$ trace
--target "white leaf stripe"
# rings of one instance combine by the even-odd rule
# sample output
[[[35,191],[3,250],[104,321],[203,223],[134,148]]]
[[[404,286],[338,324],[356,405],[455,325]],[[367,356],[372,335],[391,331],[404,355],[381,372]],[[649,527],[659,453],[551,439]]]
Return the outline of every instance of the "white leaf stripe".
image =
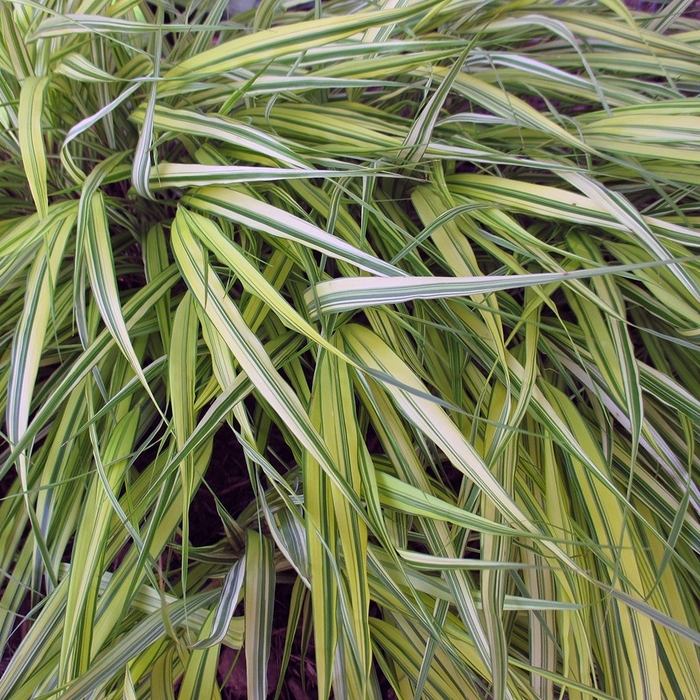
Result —
[[[149,95],[140,132],[137,146],[135,150],[131,176],[133,185],[137,192],[142,196],[153,199],[149,187],[149,177],[151,158],[151,150],[154,138],[154,114],[157,92],[157,82],[149,84]]]

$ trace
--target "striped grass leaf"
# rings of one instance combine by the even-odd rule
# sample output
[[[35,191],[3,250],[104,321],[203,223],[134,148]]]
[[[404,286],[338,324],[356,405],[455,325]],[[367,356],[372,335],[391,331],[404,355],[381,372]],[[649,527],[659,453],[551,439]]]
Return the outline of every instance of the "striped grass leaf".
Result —
[[[428,638],[419,673],[415,686],[414,697],[421,697],[431,669],[435,660],[435,653],[438,647],[435,639]],[[449,605],[446,600],[437,600],[434,609],[434,616],[437,623],[443,626],[449,609]]]
[[[269,662],[274,603],[274,596],[276,577],[273,556],[274,551],[271,539],[249,528],[246,535],[245,599],[246,659],[246,671],[248,696],[256,700],[264,700],[268,695],[268,666]]]
[[[539,383],[532,388],[530,406],[532,415],[550,431],[560,448],[583,462],[615,494],[618,490],[605,471],[601,470],[595,461],[591,460],[586,451],[581,448],[575,436],[551,407]],[[492,365],[496,358],[496,353],[489,335],[483,324],[479,321],[460,304],[450,304],[450,311],[464,323],[464,327],[470,329],[471,339],[478,343],[479,351],[490,357],[489,361]],[[522,383],[525,368],[509,353],[508,362],[508,369],[511,375],[511,382],[514,389],[518,393]],[[495,373],[500,374],[496,366]]]
[[[86,304],[82,281],[84,276],[85,252],[93,223],[92,202],[93,196],[102,185],[104,181],[114,170],[118,169],[126,154],[122,153],[116,153],[95,166],[87,177],[76,173],[77,180],[82,182],[82,189],[78,209],[78,214],[76,226],[76,243],[75,264],[73,269],[74,283],[74,299],[77,329],[82,341],[85,347],[89,343],[90,335],[88,327]],[[64,150],[65,155],[69,157],[69,152]]]
[[[7,57],[11,65],[11,71],[16,79],[22,83],[28,78],[35,75],[30,54],[23,38],[19,27],[16,23],[13,14],[13,7],[8,3],[3,3],[0,7],[0,16],[2,17],[1,28],[3,42]]]
[[[421,160],[431,139],[440,111],[443,107],[444,103],[452,89],[454,82],[460,73],[471,48],[471,44],[457,57],[454,64],[428,102],[425,107],[414,121],[404,141],[405,149],[399,152],[398,158],[415,163]]]
[[[381,501],[384,506],[417,516],[436,519],[458,525],[475,531],[508,536],[533,536],[526,530],[521,530],[505,524],[501,524],[464,510],[455,505],[444,501],[436,496],[408,484],[388,474],[379,472],[376,477]]]
[[[307,307],[310,313],[332,313],[378,305],[399,303],[419,299],[434,299],[487,294],[508,289],[526,287],[606,275],[629,273],[642,267],[661,266],[664,262],[654,262],[551,273],[540,273],[516,275],[491,275],[480,277],[395,277],[391,278],[361,277],[344,277],[320,283],[313,290],[306,293]]]
[[[343,554],[344,584],[347,588],[346,596],[350,628],[345,631],[343,648],[345,659],[345,681],[351,696],[363,697],[367,695],[371,668],[370,638],[368,625],[369,597],[366,568],[367,526],[337,488],[332,487],[331,492],[335,514],[335,524]],[[333,355],[325,353],[320,357],[314,387],[315,400],[320,417],[320,432],[327,444],[335,465],[360,499],[362,492],[362,471],[359,463],[360,437],[355,412],[351,378],[347,364]],[[322,597],[324,593],[313,590],[312,596]]]
[[[554,638],[548,633],[554,623],[571,625],[572,633],[563,640],[561,654],[566,676],[574,678],[588,678],[593,671],[591,654],[586,651],[590,646],[581,615],[562,612],[553,619],[551,615],[533,616],[533,629],[544,633],[533,638],[530,645],[529,656],[533,666],[538,669],[533,679],[533,689],[547,692],[551,696],[554,690],[546,672],[556,672],[558,656]],[[544,506],[548,520],[555,531],[563,535],[572,531],[574,526],[568,494],[562,487],[563,476],[556,459],[553,442],[546,431],[542,431],[542,439],[531,442],[529,446],[534,458],[540,458],[544,466]],[[559,589],[557,578],[544,568],[524,572],[524,579],[531,595],[543,596]],[[575,589],[577,602],[587,600],[584,584],[580,583]],[[571,543],[563,543],[569,555],[575,556],[583,549]],[[528,561],[544,561],[529,550],[526,555]],[[570,596],[566,594],[565,599],[570,600]]]
[[[127,406],[129,405],[128,399],[132,398],[142,390],[142,386],[138,377],[132,376],[117,392],[113,394],[105,404],[88,419],[77,427],[74,434],[71,433],[71,437],[76,437],[89,429],[92,425],[97,423],[109,415],[114,415],[115,408],[120,405]],[[161,377],[167,369],[166,360],[167,356],[162,356],[144,367],[144,374],[149,382],[154,381]],[[71,394],[71,401],[75,395]]]
[[[84,391],[84,387],[79,386],[69,397],[53,424],[50,435],[53,439],[47,442],[45,450],[35,464],[41,464],[41,478],[35,506],[42,533],[55,532],[51,549],[52,565],[53,570],[58,576],[58,569],[65,553],[65,546],[72,536],[75,520],[78,516],[72,488],[77,474],[82,474],[84,464],[90,460],[89,436],[81,431],[88,415]]]
[[[158,610],[133,627],[129,634],[110,647],[108,651],[92,664],[87,672],[69,686],[63,693],[63,697],[77,700],[86,694],[101,690],[132,659],[152,644],[165,636],[167,632],[164,620],[164,611]],[[207,591],[191,596],[185,604],[181,599],[168,606],[166,611],[171,627],[175,629],[184,623],[190,612],[209,606],[217,599],[218,591]]]
[[[472,100],[486,110],[520,126],[542,132],[562,143],[589,152],[593,150],[582,141],[574,136],[516,96],[506,92],[499,87],[492,86],[475,76],[462,73],[454,81],[454,91],[467,99]],[[448,71],[444,68],[435,68],[437,75],[446,76]],[[424,69],[416,72],[426,76]]]
[[[563,90],[570,91],[572,95],[580,91],[584,92],[590,101],[599,101],[604,108],[606,114],[610,114],[609,101],[621,99],[610,89],[606,90],[603,82],[598,80],[584,53],[580,50],[575,36],[561,23],[541,15],[530,16],[532,22],[547,28],[567,42],[574,51],[566,56],[578,61],[585,71],[585,76],[562,71],[545,62],[534,57],[505,52],[501,53],[491,52],[483,54],[477,51],[472,52],[469,61],[490,69],[494,79],[508,86],[510,76],[514,74],[518,76],[518,82],[528,80],[550,94],[557,91],[557,85],[561,84]],[[480,70],[480,78],[486,79],[487,70]],[[496,66],[503,66],[507,70],[495,70]]]
[[[655,269],[640,269],[634,274],[645,291],[639,296],[639,287],[625,284],[623,280],[618,280],[618,284],[625,287],[626,296],[634,300],[643,298],[645,307],[653,311],[656,316],[671,322],[679,335],[678,342],[683,342],[683,338],[692,338],[695,334],[695,328],[700,315],[685,288],[669,270],[660,266]],[[634,262],[648,259],[648,255],[634,246],[610,242],[608,246],[611,252],[625,262]],[[693,265],[687,265],[686,272],[692,275],[694,271]],[[675,295],[675,302],[671,307],[668,303],[671,294]],[[654,332],[651,324],[647,324],[647,328]]]
[[[200,313],[204,339],[208,347],[212,360],[215,379],[225,394],[236,382],[236,370],[234,358],[224,340],[216,330],[207,316]],[[240,426],[240,430],[247,440],[255,444],[254,432],[247,413],[243,404],[239,403],[232,407],[231,413]],[[242,531],[237,534],[242,537]],[[182,453],[182,446],[179,451]],[[230,415],[228,419],[230,425]]]
[[[271,205],[235,190],[221,187],[205,187],[188,194],[184,199],[184,204],[208,214],[221,217],[256,230],[262,231],[272,236],[294,241],[330,256],[351,263],[362,269],[384,276],[402,275],[399,269],[375,257],[324,231],[318,227],[300,218]]]
[[[19,547],[19,543],[15,539],[12,553],[15,557],[14,567],[12,569],[12,576],[5,577],[3,594],[0,602],[6,612],[0,632],[2,636],[1,640],[5,649],[9,640],[15,631],[19,620],[17,614],[26,597],[26,586],[23,581],[31,577],[31,565],[34,554],[32,545],[24,544],[18,554],[16,552]],[[18,524],[21,533],[26,526],[28,518],[24,517]],[[9,574],[10,566],[5,567]]]
[[[399,87],[400,83],[389,80],[357,79],[338,77],[326,77],[322,75],[305,74],[301,76],[295,76],[281,75],[277,77],[273,75],[268,76],[262,75],[246,84],[245,95],[252,96],[274,95],[279,93],[293,91],[296,95],[319,89],[339,90],[356,88],[363,89],[382,87]],[[208,97],[216,103],[227,96],[230,98],[230,91],[218,88],[208,93]],[[227,111],[222,107],[221,112]]]
[[[287,624],[286,629],[285,645],[280,665],[280,674],[275,694],[275,700],[279,700],[283,685],[285,675],[291,656],[294,637],[297,631],[307,596],[307,592],[302,578],[298,576],[295,580],[292,590]]]
[[[654,54],[662,56],[666,54],[677,54],[689,56],[696,56],[700,53],[700,49],[686,42],[641,28],[632,22],[612,22],[607,18],[595,18],[570,8],[564,11],[552,9],[549,14],[556,18],[561,18],[565,25],[577,35],[590,37],[600,40],[604,45],[615,46],[648,52],[652,49]]]
[[[645,363],[640,363],[640,381],[643,388],[657,399],[662,401],[676,410],[683,412],[693,421],[697,422],[700,418],[700,400],[691,394],[673,379]]]
[[[361,155],[366,158],[380,154],[396,160],[408,131],[407,123],[397,120],[393,122],[380,120],[376,111],[368,108],[353,108],[346,104],[317,106],[293,105],[281,105],[268,115],[264,109],[256,108],[248,110],[245,114],[253,119],[255,123],[260,123],[264,120],[285,137],[303,143],[307,143],[312,151],[320,151],[331,157],[342,157],[349,153]]]
[[[246,564],[245,566],[245,556],[237,561],[230,569],[222,585],[220,599],[215,611],[209,636],[201,638],[192,646],[193,650],[208,648],[221,643],[227,634],[235,609],[238,604],[245,580]]]
[[[182,109],[171,109],[160,105],[154,107],[152,118],[153,128],[178,134],[188,134],[227,143],[250,151],[254,154],[262,154],[292,168],[308,169],[308,164],[302,160],[284,143],[263,131],[226,117],[204,114]],[[139,107],[129,118],[142,127],[148,113],[146,107]]]
[[[394,407],[382,393],[376,392],[369,403],[376,415],[374,426],[392,458],[398,473],[406,480],[420,486],[420,490],[397,481],[393,486],[391,507],[400,502],[399,509],[405,508],[409,512],[416,507],[424,510],[415,514],[423,515],[422,524],[432,551],[441,555],[458,556],[459,546],[454,543],[454,534],[446,525],[447,520],[458,524],[471,519],[471,515],[461,508],[454,508],[449,516],[442,510],[446,503],[438,498],[427,498],[430,503],[426,504],[426,497],[432,490],[421,465],[416,458],[414,450]],[[489,652],[486,645],[486,639],[471,589],[463,572],[451,572],[447,570],[443,574],[449,589],[472,636],[477,641],[477,649],[485,668],[489,669]],[[455,653],[442,639],[440,634],[435,632],[432,621],[425,627],[431,631],[431,640],[437,640],[447,653]],[[382,481],[390,476],[377,474],[381,489]],[[482,525],[491,528],[493,523],[483,521]],[[400,571],[404,566],[397,560],[396,565]],[[387,496],[380,491],[380,497],[383,501]],[[432,641],[428,644],[432,650]],[[411,575],[406,572],[402,576]]]
[[[449,588],[437,577],[424,575],[395,562],[389,552],[384,551],[370,545],[368,551],[368,575],[372,600],[387,610],[395,611],[409,615],[420,622],[431,637],[437,640],[443,650],[455,660],[459,661],[456,650],[450,644],[443,631],[423,604],[421,593],[450,600]],[[376,659],[376,646],[373,639],[374,654]],[[370,618],[370,626],[375,618]]]
[[[419,638],[407,635],[405,629],[375,618],[371,622],[373,637],[377,646],[384,650],[398,668],[412,680],[417,681],[420,668],[424,645]],[[445,697],[464,697],[476,699],[478,696],[469,687],[451,673],[449,667],[444,667],[445,660],[441,658],[442,664],[434,663],[428,673],[424,687],[425,697],[436,700]]]
[[[617,84],[624,84],[626,73],[635,77],[646,76],[662,76],[674,79],[686,76],[695,77],[697,73],[697,67],[692,60],[681,58],[677,53],[674,57],[648,54],[603,51],[587,52],[586,59],[592,69],[598,72],[602,70],[611,71],[617,78]],[[572,64],[570,58],[551,57],[552,64],[562,67],[567,67]],[[625,101],[631,106],[641,101],[643,105],[646,100],[640,100],[641,94],[632,90],[633,99]],[[663,105],[666,99],[659,104],[659,109],[664,109]],[[673,104],[668,94],[667,99]]]
[[[80,53],[74,52],[67,55],[55,69],[55,73],[64,75],[76,81],[96,83],[114,82],[119,79],[108,72],[103,70],[93,63]]]
[[[305,524],[299,512],[299,508],[287,504],[286,508],[280,509],[273,515],[270,509],[265,504],[265,511],[268,522],[272,519],[273,525],[270,526],[270,532],[285,558],[296,572],[304,585],[310,588],[310,583],[308,577],[309,568]],[[290,498],[293,504],[296,499]]]
[[[22,452],[41,430],[65,400],[66,394],[76,387],[85,376],[91,372],[93,368],[116,344],[109,330],[105,329],[71,367],[56,385],[47,399],[41,406],[32,419],[25,433],[14,446],[0,470],[0,474],[5,474]],[[140,290],[123,308],[124,319],[127,327],[132,326],[144,317],[158,300],[176,281],[175,268],[171,266],[149,285]]]
[[[136,700],[137,697],[135,688],[133,678],[128,664],[125,669],[125,675],[123,689],[123,694],[124,700]]]
[[[124,20],[116,17],[87,13],[64,13],[45,18],[29,37],[33,40],[64,37],[66,33],[77,34],[137,34],[141,33],[150,34],[157,33],[163,29],[163,24]],[[168,25],[168,31],[188,31],[187,25]]]
[[[142,585],[136,590],[131,603],[133,609],[150,615],[163,609],[164,603],[168,605],[175,603],[179,599],[175,596],[165,593],[148,585]],[[240,649],[243,643],[244,635],[244,617],[233,617],[229,623],[221,642],[232,649]],[[189,612],[185,624],[189,631],[198,634],[209,614],[206,608]],[[102,597],[110,585],[115,575],[110,572],[105,572],[100,582],[99,592]]]
[[[34,624],[13,654],[7,667],[0,678],[0,692],[9,697],[11,693],[16,692],[31,685],[30,695],[36,689],[38,671],[43,669],[42,678],[52,670],[52,666],[46,669],[46,649],[52,649],[60,642],[61,626],[66,603],[66,595],[68,587],[68,579],[63,579],[55,589],[42,608],[41,620],[39,624]]]
[[[226,185],[245,184],[292,179],[329,178],[336,178],[367,174],[367,170],[357,171],[345,171],[256,167],[234,166],[214,166],[210,165],[161,163],[151,169],[151,189],[155,191],[172,187],[184,188],[191,187],[201,187],[209,185]]]
[[[273,289],[278,292],[287,282],[294,268],[294,263],[286,254],[284,248],[280,247],[273,252],[263,273],[264,278]],[[270,310],[270,306],[267,301],[273,294],[268,293],[264,296],[251,295],[243,310],[244,318],[252,330],[257,330],[264,322]]]
[[[100,479],[93,477],[86,497],[82,514],[82,522],[91,524],[80,529],[72,553],[72,564],[64,616],[59,683],[66,684],[79,677],[86,672],[94,656],[92,645],[92,635],[99,582],[105,565],[104,556],[105,541],[113,510],[104,491],[118,492],[125,476],[126,458],[132,450],[138,424],[138,411],[133,410],[115,427],[100,455],[108,479],[106,484]]]
[[[212,436],[227,416],[254,388],[249,378],[244,374],[238,374],[231,385],[227,386],[209,408],[201,419],[183,447],[170,461],[161,474],[161,478],[166,478],[179,467],[180,462]],[[266,346],[274,366],[284,366],[299,350],[298,338],[290,335],[282,335]]]
[[[409,7],[390,10],[359,13],[347,16],[330,17],[261,31],[254,35],[244,36],[209,49],[196,56],[181,62],[166,74],[166,80],[197,80],[211,75],[228,71],[255,62],[267,61],[293,53],[293,54],[348,37],[367,28],[409,19],[418,15],[430,4],[424,2],[413,4]]]
[[[674,634],[662,627],[656,626],[660,638],[659,645],[662,649],[673,649],[672,653],[667,655],[672,661],[663,665],[661,675],[662,689],[667,693],[672,693],[669,686],[676,685],[684,692],[691,694],[697,692],[698,682],[698,663],[694,647],[689,640]],[[683,596],[676,579],[663,563],[667,556],[660,543],[648,538],[647,543],[653,553],[649,560],[658,562],[659,584],[663,577],[663,584],[654,587],[652,601],[655,607],[689,626],[689,620],[682,604]],[[643,513],[650,521],[654,516],[648,511]]]
[[[169,640],[163,640],[152,645],[143,652],[134,660],[127,664],[126,671],[130,677],[135,689],[139,685],[143,688],[143,682],[153,666],[155,660],[163,654],[166,647],[170,646]]]
[[[551,218],[589,226],[599,226],[616,231],[629,232],[627,225],[608,213],[602,205],[591,198],[558,188],[481,175],[460,175],[452,176],[448,182],[451,191],[458,196],[465,195],[478,201],[486,201],[538,217]],[[643,217],[653,232],[662,234],[680,242],[697,244],[697,234],[686,228],[674,225],[654,217]]]
[[[147,280],[152,280],[169,267],[168,248],[165,232],[161,224],[157,223],[147,232],[144,244],[145,269]],[[166,293],[159,301],[155,308],[158,321],[161,343],[165,352],[169,350],[172,333],[172,317],[170,313],[170,294]]]
[[[47,332],[50,326],[55,287],[68,238],[75,225],[75,215],[56,220],[52,227],[44,232],[45,239],[40,254],[36,257],[28,276],[24,311],[15,332],[7,391],[8,401],[8,437],[14,445],[21,440],[27,428],[34,385]]]
[[[132,488],[131,503],[125,498],[123,503],[131,505],[133,520],[148,517],[143,526],[143,545],[131,547],[121,561],[114,575],[110,577],[98,602],[97,618],[99,623],[93,630],[93,642],[96,648],[102,649],[120,623],[124,610],[137,603],[144,592],[143,585],[148,578],[152,592],[145,612],[164,609],[166,605],[179,599],[167,596],[162,590],[162,586],[152,571],[158,567],[157,559],[171,540],[182,518],[182,484],[174,480],[164,485],[154,495],[151,488],[165,460],[156,460]],[[201,480],[211,457],[212,445],[210,441],[195,453],[192,477],[195,484]],[[107,558],[113,560],[123,548],[126,542],[125,532],[119,528],[120,538],[111,538]],[[169,634],[173,633],[170,619],[163,617]],[[195,591],[198,587],[196,580],[193,584]],[[188,598],[184,596],[183,601],[187,604]],[[234,646],[240,646],[239,642],[234,642]]]
[[[196,310],[196,303],[189,293],[182,298],[174,314],[173,327],[179,331],[173,335],[169,355],[168,372],[170,400],[172,419],[170,426],[173,432],[177,449],[180,450],[195,427],[196,417],[193,409],[196,389],[197,349],[199,327]],[[185,560],[189,560],[189,504],[194,494],[192,490],[194,486],[194,457],[190,455],[180,463],[180,480],[182,487],[183,521],[182,528],[182,555]],[[187,574],[185,569],[182,576],[183,593],[187,591]]]
[[[700,285],[679,265],[671,261],[671,255],[660,239],[656,237],[650,225],[628,200],[620,194],[608,191],[593,180],[579,174],[569,173],[561,175],[586,195],[613,219],[620,222],[625,228],[634,235],[641,248],[645,249],[655,259],[668,262],[668,267],[688,291],[696,302],[700,301]]]
[[[637,448],[643,424],[643,397],[638,388],[640,384],[640,376],[633,345],[626,327],[621,321],[613,318],[604,319],[598,310],[585,300],[578,300],[570,296],[569,301],[577,316],[597,368],[601,371],[611,392],[618,403],[625,409],[630,421],[632,443],[630,467],[636,460]],[[621,317],[625,316],[624,301],[619,290],[610,278],[604,277],[593,282],[597,292]],[[582,241],[587,258],[600,260],[600,256],[589,238]]]
[[[155,45],[154,54],[156,58],[153,75],[156,80],[152,81],[148,86],[148,99],[145,108],[137,145],[134,154],[131,175],[132,184],[137,192],[143,197],[153,199],[149,184],[149,176],[151,165],[151,152],[153,148],[154,136],[154,115],[156,104],[158,79],[160,71],[159,61],[161,53],[162,41],[162,32],[157,32],[153,41]],[[158,15],[162,18],[162,7]]]
[[[156,697],[163,698],[163,700],[175,700],[173,667],[175,664],[176,649],[172,645],[166,652],[159,655],[155,660],[151,671],[150,686],[151,696]]]
[[[183,207],[177,212],[182,222],[193,234],[238,276],[247,290],[275,313],[289,329],[305,335],[320,346],[350,362],[339,349],[324,338],[291,306],[244,255],[223,233],[215,223],[196,213],[189,211]],[[254,315],[247,313],[256,324],[261,320],[258,313]]]
[[[698,491],[694,484],[688,484],[687,478],[679,476],[684,472],[678,457],[665,436],[647,420],[643,426],[643,431],[639,441],[639,446],[644,456],[652,460],[672,482],[682,486],[681,487],[693,503],[695,507],[698,502]],[[609,397],[599,376],[595,377],[595,383],[591,375],[595,376],[598,372],[590,365],[584,370],[567,360],[563,365],[590,391],[598,397],[608,411],[621,425],[626,431],[630,431],[630,420],[622,411],[618,409],[613,399]],[[633,510],[632,506],[627,505],[629,509]]]
[[[48,76],[37,77],[29,76],[25,80],[21,89],[18,115],[19,129],[19,140],[25,171],[36,209],[41,219],[45,218],[48,213],[47,169],[46,152],[43,135],[42,124],[45,91],[49,83]]]
[[[210,46],[215,42],[217,29],[221,22],[229,15],[229,11],[227,3],[223,0],[217,0],[206,7],[202,7],[192,20],[192,24],[198,28],[198,31],[194,37],[189,53],[196,55]]]
[[[21,156],[21,151],[16,134],[18,125],[17,111],[9,103],[9,98],[10,92],[5,79],[0,77],[0,97],[3,101],[3,105],[0,109],[0,122],[4,129],[4,134],[0,137],[0,141],[7,152],[13,154],[16,158]],[[8,61],[3,68],[8,72],[12,71]],[[1,44],[0,45],[0,54],[2,53]]]
[[[82,183],[86,177],[82,170],[77,166],[72,156],[68,145],[82,134],[94,127],[100,120],[109,115],[120,105],[127,100],[135,92],[139,89],[140,83],[137,82],[127,88],[114,99],[91,115],[86,117],[76,124],[71,126],[62,144],[60,155],[61,161],[63,165],[68,173],[76,183]]]
[[[311,50],[306,53],[304,62],[315,68],[313,76],[336,78],[389,79],[401,72],[409,72],[417,67],[454,56],[455,43],[443,38],[439,41],[395,41],[366,43],[362,44],[351,42]]]
[[[219,657],[219,647],[207,645],[191,650],[188,656],[179,690],[178,697],[184,700],[194,700],[198,698],[214,698],[219,697],[217,682],[217,669]],[[200,631],[198,643],[210,637],[217,612],[216,609],[210,611],[205,622]]]
[[[618,576],[630,586],[643,595],[644,589],[636,560],[638,550],[633,544],[634,530],[626,521],[630,516],[625,514],[606,489],[582,469],[580,463],[574,462],[583,496],[587,504],[591,525],[597,533],[596,540],[616,550],[615,563],[621,568],[613,574],[613,585]],[[615,659],[620,692],[650,694],[660,694],[659,659],[650,620],[625,607],[618,606],[616,634],[620,634],[628,653],[635,655],[636,661],[628,667],[628,674],[623,671],[627,664],[620,659]],[[587,450],[599,460],[603,460],[588,432],[572,410],[571,404],[551,388],[550,393],[556,402],[554,406],[565,415]]]
[[[506,698],[509,672],[508,645],[506,637],[506,622],[504,618],[504,606],[507,581],[503,569],[493,568],[486,568],[481,573],[482,601],[492,669],[492,692],[495,697]],[[485,427],[485,443],[491,445],[485,458],[491,469],[499,478],[509,492],[513,492],[518,446],[513,440],[505,440],[499,436],[502,420],[510,411],[510,396],[505,385],[499,383],[492,388],[488,409],[488,414],[492,422]],[[484,559],[491,562],[508,561],[512,556],[513,542],[505,538],[484,532],[481,537],[481,547]],[[484,516],[497,521],[501,520],[492,502],[484,500],[480,509]],[[502,446],[500,450],[496,446]]]
[[[46,230],[77,210],[77,203],[73,200],[50,205],[48,216],[43,220],[36,214],[12,220],[3,232],[3,237],[0,243],[0,254],[3,258],[1,270],[3,275],[2,279],[9,281],[14,277],[7,275],[6,268],[14,263],[18,258],[22,258],[26,267],[31,261],[31,254],[35,245],[36,247],[46,234]],[[15,273],[20,273],[22,266],[15,268]]]
[[[568,268],[558,262],[558,256],[571,257],[580,262],[578,257],[560,246],[550,246],[545,242],[539,240],[518,223],[514,217],[499,208],[482,208],[471,203],[463,206],[472,206],[471,212],[461,219],[468,228],[469,238],[482,247],[489,251],[490,255],[507,269],[519,275],[528,274],[530,270],[520,262],[519,256],[524,256],[535,261],[546,270],[560,272]],[[472,267],[461,264],[459,260],[466,255],[470,244],[462,240],[464,235],[456,228],[453,234],[447,238],[440,236],[435,238],[443,255],[450,260],[449,268],[455,273],[466,276],[473,274]],[[567,283],[580,295],[598,305],[605,313],[614,315],[614,310],[607,306],[583,284],[571,278]],[[554,313],[559,313],[550,299],[551,290],[540,290],[534,286],[535,291],[542,300]],[[426,198],[430,197],[432,211],[442,211],[441,198],[435,199],[435,193],[429,190],[425,193]],[[495,239],[480,228],[479,223],[496,233]],[[449,232],[454,227],[447,227]]]
[[[50,556],[40,528],[29,492],[28,470],[31,466],[27,454],[20,446],[27,436],[31,404],[47,332],[51,326],[55,286],[69,236],[76,220],[72,216],[61,220],[45,234],[45,242],[28,275],[24,309],[16,328],[11,352],[7,390],[7,436],[17,455],[17,466],[25,496],[25,506],[33,525],[33,533],[38,553],[53,585],[57,583]]]
[[[533,523],[521,511],[486,467],[474,449],[454,426],[442,409],[428,401],[391,385],[385,385],[386,389],[392,396],[408,420],[417,426],[442,448],[458,469],[475,481],[494,502],[507,521],[518,525],[536,536],[541,534]],[[407,366],[376,336],[366,329],[355,325],[348,325],[343,330],[343,337],[349,349],[368,366],[380,369],[399,380],[402,385],[421,389],[420,384]],[[557,547],[551,547],[558,557],[564,555]]]
[[[193,6],[90,0],[77,7],[2,3],[0,21],[0,283],[6,294],[0,308],[0,388],[11,438],[3,453],[0,513],[0,650],[9,662],[0,679],[0,695],[17,698],[55,694],[168,697],[187,669],[189,685],[206,657],[206,695],[217,695],[215,662],[221,645],[241,649],[246,620],[230,616],[241,589],[243,532],[268,532],[276,570],[297,578],[296,617],[290,616],[287,651],[299,625],[303,656],[309,647],[313,616],[321,695],[379,697],[378,668],[399,697],[694,697],[697,693],[697,553],[700,549],[697,437],[697,218],[694,214],[698,30],[676,0],[655,15],[610,0],[583,6],[392,2],[370,9],[357,0],[275,8],[273,1],[229,19],[224,0],[206,0]],[[88,666],[68,688],[60,685],[62,639],[77,616],[67,610],[69,582],[82,574],[65,563],[84,533],[85,464],[109,514],[93,607]],[[225,533],[210,547],[188,543],[188,505],[205,478],[219,428],[238,439],[255,493],[235,518],[214,492]],[[37,75],[48,81],[41,110],[31,109],[46,156],[44,218],[26,176],[17,108]],[[125,451],[123,487],[112,489],[104,445],[131,412],[139,414],[133,445]],[[97,199],[103,200],[100,260],[114,275],[109,293],[82,269]],[[36,287],[36,265],[51,263],[51,241],[64,225],[66,244],[47,287]],[[123,318],[118,342],[97,301],[101,294]],[[416,147],[410,177],[392,159]],[[8,349],[19,328],[26,347],[22,361]]]
[[[343,476],[334,466],[325,443],[313,425],[299,399],[275,368],[260,341],[245,324],[237,307],[206,260],[202,249],[187,228],[176,219],[172,231],[173,250],[187,284],[204,312],[210,319],[226,342],[255,388],[266,400],[313,458],[317,460],[334,483],[353,504],[358,513],[364,513],[359,500]]]
[[[310,452],[305,452],[302,470],[305,487],[304,501],[309,579],[314,582],[311,591],[311,606],[313,623],[318,694],[320,700],[325,700],[330,695],[334,662],[339,633],[338,609],[337,542],[336,518],[330,481],[317,461]],[[322,401],[320,392],[314,392],[311,404],[311,419],[319,426],[322,419]]]
[[[602,149],[620,153],[624,153],[645,159],[656,158],[663,160],[673,159],[682,162],[697,163],[699,156],[697,149],[699,119],[695,116],[685,116],[679,113],[673,115],[667,114],[647,115],[640,113],[632,113],[598,120],[585,125],[584,129],[589,142]]]
[[[158,405],[156,398],[152,394],[139,361],[134,351],[124,316],[119,296],[110,237],[110,229],[103,194],[97,190],[90,199],[90,217],[87,223],[86,236],[84,242],[87,267],[90,278],[92,291],[104,322],[119,347],[129,361],[134,372],[139,378],[154,404]]]

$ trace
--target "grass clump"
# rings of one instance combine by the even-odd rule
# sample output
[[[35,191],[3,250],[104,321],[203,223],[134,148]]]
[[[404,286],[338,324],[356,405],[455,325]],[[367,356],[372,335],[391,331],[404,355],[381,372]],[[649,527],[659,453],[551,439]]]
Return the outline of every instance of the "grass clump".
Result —
[[[182,3],[106,0],[0,3],[0,264],[4,440],[0,512],[1,698],[287,697],[354,698],[700,698],[698,430],[700,425],[698,207],[700,120],[698,23],[674,0],[650,15],[617,2],[387,2],[262,0],[258,7],[230,16],[225,0]]]

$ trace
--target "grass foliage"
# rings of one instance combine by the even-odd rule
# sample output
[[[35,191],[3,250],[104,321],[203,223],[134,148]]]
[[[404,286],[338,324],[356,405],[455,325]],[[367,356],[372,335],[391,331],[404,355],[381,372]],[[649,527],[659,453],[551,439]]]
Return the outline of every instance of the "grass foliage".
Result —
[[[0,380],[5,420],[0,511],[0,698],[217,698],[229,692],[217,670],[222,649],[245,650],[248,698],[283,692],[300,646],[313,661],[318,698],[346,698],[643,699],[700,698],[700,492],[698,453],[700,422],[700,235],[700,22],[683,16],[687,2],[672,0],[652,14],[629,10],[619,1],[394,0],[262,1],[257,8],[228,17],[226,0],[146,3],[135,0],[0,0]],[[224,537],[208,547],[192,543],[189,508],[204,483],[220,430],[236,437],[254,495],[240,513],[217,505]],[[288,614],[278,685],[268,677],[273,621]],[[280,585],[292,593],[282,609]]]

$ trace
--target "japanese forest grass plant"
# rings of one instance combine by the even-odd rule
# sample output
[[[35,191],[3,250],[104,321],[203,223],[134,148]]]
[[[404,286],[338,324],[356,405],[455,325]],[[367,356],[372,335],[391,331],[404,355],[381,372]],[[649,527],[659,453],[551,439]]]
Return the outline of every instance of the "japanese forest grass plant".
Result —
[[[4,438],[0,516],[0,698],[217,698],[229,692],[218,668],[222,649],[245,650],[248,698],[287,693],[300,639],[313,666],[317,697],[356,698],[694,698],[700,697],[700,497],[697,450],[700,427],[700,234],[700,23],[683,15],[687,2],[672,0],[654,14],[631,12],[617,0],[594,2],[436,0],[393,2],[263,0],[257,8],[229,17],[226,0],[147,3],[134,0],[0,0],[0,264]],[[208,548],[192,544],[189,508],[214,459],[213,438],[224,431],[238,441],[254,495],[239,513],[218,504],[222,539]],[[277,663],[280,681],[267,684],[273,619],[289,618]],[[289,604],[280,611],[280,585],[292,590]]]

